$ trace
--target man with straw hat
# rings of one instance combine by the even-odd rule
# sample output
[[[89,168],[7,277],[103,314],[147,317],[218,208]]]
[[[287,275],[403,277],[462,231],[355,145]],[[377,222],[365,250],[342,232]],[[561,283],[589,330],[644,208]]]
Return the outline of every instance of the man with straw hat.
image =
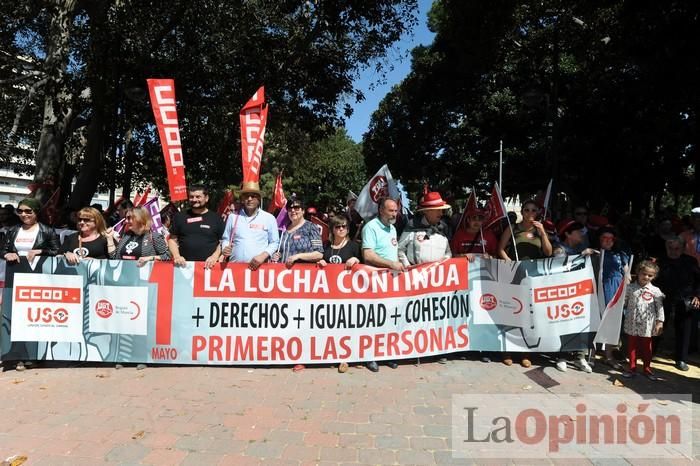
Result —
[[[249,181],[243,183],[240,192],[240,199],[242,207],[228,217],[222,240],[223,247],[222,251],[223,255],[233,262],[245,262],[249,264],[250,269],[255,270],[278,250],[279,236],[277,222],[274,216],[260,208],[261,200],[261,193],[258,182]]]

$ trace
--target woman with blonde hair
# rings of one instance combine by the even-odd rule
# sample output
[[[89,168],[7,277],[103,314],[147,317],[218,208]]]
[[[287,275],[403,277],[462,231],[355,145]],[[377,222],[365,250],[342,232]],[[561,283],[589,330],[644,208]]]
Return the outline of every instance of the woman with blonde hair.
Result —
[[[138,260],[138,266],[143,266],[146,262],[153,261],[167,261],[171,258],[167,244],[164,237],[159,233],[151,230],[152,222],[150,214],[146,208],[142,207],[134,207],[126,211],[124,233],[119,242],[114,252],[110,253],[110,257],[115,259],[132,260]]]
[[[63,253],[68,263],[72,264],[76,264],[83,259],[108,259],[110,255],[116,248],[112,229],[107,229],[105,221],[102,215],[97,209],[90,207],[86,207],[78,211],[77,220],[77,226],[78,232],[67,237],[61,248],[61,253]]]

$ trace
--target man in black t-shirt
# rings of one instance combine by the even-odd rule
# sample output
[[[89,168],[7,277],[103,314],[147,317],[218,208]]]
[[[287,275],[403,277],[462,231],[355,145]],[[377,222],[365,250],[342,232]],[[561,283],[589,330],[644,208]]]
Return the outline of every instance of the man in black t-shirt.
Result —
[[[187,261],[205,261],[205,268],[211,268],[218,260],[221,254],[220,240],[224,232],[224,223],[216,212],[209,211],[207,205],[209,197],[207,189],[201,185],[193,185],[188,188],[188,197],[190,208],[184,212],[179,212],[173,217],[168,243],[175,265],[184,266]]]

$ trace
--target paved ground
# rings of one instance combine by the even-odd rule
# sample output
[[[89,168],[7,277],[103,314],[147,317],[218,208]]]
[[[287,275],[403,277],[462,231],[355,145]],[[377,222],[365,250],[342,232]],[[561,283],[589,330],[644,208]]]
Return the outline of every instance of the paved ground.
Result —
[[[593,374],[584,374],[572,368],[566,373],[557,372],[545,359],[535,359],[533,368],[507,367],[499,363],[484,364],[473,357],[450,360],[445,366],[430,361],[417,366],[407,362],[394,371],[384,366],[377,375],[361,367],[353,367],[344,375],[329,367],[313,368],[294,374],[289,368],[153,367],[138,371],[133,366],[117,370],[111,366],[65,364],[33,368],[21,373],[9,369],[0,374],[0,461],[13,455],[25,455],[29,465],[155,464],[159,465],[274,464],[393,464],[471,463],[475,461],[453,459],[450,449],[451,395],[467,393],[550,393],[554,396],[569,393],[681,393],[698,392],[700,371],[696,367],[682,375],[667,364],[656,363],[656,371],[668,380],[656,383],[638,378],[622,387],[613,382],[621,377],[606,371],[599,363]],[[592,464],[588,461],[514,460],[518,464]],[[700,455],[700,416],[694,416],[694,455]],[[628,464],[623,460],[595,462],[595,464]],[[629,460],[633,464],[660,464],[664,462]],[[489,464],[508,464],[509,460],[490,460]],[[549,375],[558,385],[545,388],[553,383],[542,375]]]

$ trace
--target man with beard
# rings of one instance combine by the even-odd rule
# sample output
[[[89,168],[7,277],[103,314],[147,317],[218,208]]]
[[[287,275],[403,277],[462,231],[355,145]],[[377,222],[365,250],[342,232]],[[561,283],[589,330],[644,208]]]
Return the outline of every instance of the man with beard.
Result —
[[[395,200],[388,198],[381,198],[378,203],[378,216],[366,224],[362,230],[362,250],[365,264],[382,268],[387,268],[401,272],[405,271],[406,267],[398,258],[398,248],[397,233],[394,225],[396,221],[398,212],[398,205]],[[380,369],[375,361],[367,362],[367,368],[374,373]],[[394,370],[398,367],[397,362],[389,361],[388,366]]]
[[[224,224],[217,212],[209,211],[207,205],[209,198],[207,188],[201,185],[193,185],[188,188],[188,199],[190,208],[184,212],[178,212],[172,220],[168,245],[176,266],[184,266],[187,261],[205,261],[205,268],[211,268],[218,261],[221,254],[220,240],[224,232]]]
[[[233,262],[248,262],[250,270],[255,270],[278,250],[279,242],[279,233],[276,219],[273,215],[260,209],[261,199],[261,192],[257,182],[244,182],[240,192],[240,199],[243,207],[239,211],[231,213],[228,217],[222,240],[223,248],[222,253]]]

